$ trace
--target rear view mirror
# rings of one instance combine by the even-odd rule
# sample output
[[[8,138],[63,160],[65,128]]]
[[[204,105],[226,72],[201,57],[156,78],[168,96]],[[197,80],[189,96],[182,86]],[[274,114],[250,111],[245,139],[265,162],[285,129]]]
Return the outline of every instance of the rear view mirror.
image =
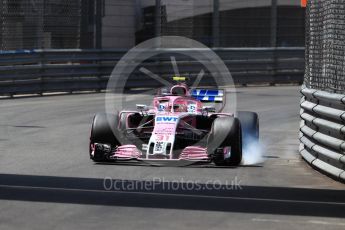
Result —
[[[211,106],[203,106],[202,109],[203,111],[208,112],[216,112],[216,111],[215,107]]]
[[[149,109],[150,108],[146,105],[142,104],[137,104],[136,107],[138,110],[143,111],[148,111]]]

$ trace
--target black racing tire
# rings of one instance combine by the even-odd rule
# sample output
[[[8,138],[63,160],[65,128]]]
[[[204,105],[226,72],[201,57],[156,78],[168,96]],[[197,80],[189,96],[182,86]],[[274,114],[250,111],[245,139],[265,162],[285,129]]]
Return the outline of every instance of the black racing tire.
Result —
[[[235,115],[240,121],[241,124],[242,134],[243,145],[245,146],[251,143],[258,143],[259,141],[259,119],[258,114],[254,112],[244,111],[238,111]]]
[[[208,150],[213,153],[213,159],[214,163],[218,166],[236,166],[240,164],[242,159],[242,145],[241,130],[241,126],[240,122],[237,118],[233,117],[219,117],[214,120],[208,139]],[[231,146],[231,155],[229,159],[224,159],[224,155],[222,150],[219,154],[216,150],[226,147]]]
[[[90,142],[89,147],[90,157],[93,161],[98,162],[106,161],[106,157],[98,158],[92,157],[91,152],[91,144],[97,143],[108,144],[114,147],[118,145],[121,145],[120,142],[114,134],[114,132],[119,132],[118,125],[119,119],[117,113],[115,114],[97,113],[94,117],[93,119],[90,138]]]

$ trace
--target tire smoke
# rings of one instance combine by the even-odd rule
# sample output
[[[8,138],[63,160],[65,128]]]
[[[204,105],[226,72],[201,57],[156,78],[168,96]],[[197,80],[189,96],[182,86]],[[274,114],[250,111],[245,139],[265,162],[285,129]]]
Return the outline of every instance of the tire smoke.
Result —
[[[252,165],[259,164],[264,162],[263,153],[263,147],[260,141],[255,140],[250,138],[246,138],[244,142],[242,156],[242,160],[241,165]]]

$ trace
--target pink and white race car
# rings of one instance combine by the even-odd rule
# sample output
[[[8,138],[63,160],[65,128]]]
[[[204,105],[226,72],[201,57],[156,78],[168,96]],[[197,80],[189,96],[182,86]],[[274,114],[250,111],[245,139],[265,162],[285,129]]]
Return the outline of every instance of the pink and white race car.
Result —
[[[137,109],[133,111],[120,111],[113,114],[98,113],[94,117],[91,130],[89,149],[90,157],[94,162],[112,162],[133,161],[160,162],[187,162],[191,164],[198,163],[213,163],[218,166],[234,166],[239,165],[242,159],[242,147],[253,142],[258,142],[259,136],[259,122],[257,113],[244,111],[233,113],[227,113],[215,112],[215,107],[203,106],[203,103],[225,103],[225,91],[216,89],[189,89],[185,83],[178,83],[171,87],[161,89],[153,100],[153,106],[137,105]]]

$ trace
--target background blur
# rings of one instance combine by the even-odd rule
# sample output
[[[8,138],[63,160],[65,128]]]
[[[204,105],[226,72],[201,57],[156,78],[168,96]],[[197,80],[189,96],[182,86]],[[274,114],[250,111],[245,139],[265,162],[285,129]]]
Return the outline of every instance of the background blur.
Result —
[[[305,43],[305,9],[300,7],[300,0],[0,0],[0,50],[32,49],[91,48],[119,48],[127,49],[145,40],[162,35],[168,35],[183,36],[197,40],[211,47],[302,47]]]

